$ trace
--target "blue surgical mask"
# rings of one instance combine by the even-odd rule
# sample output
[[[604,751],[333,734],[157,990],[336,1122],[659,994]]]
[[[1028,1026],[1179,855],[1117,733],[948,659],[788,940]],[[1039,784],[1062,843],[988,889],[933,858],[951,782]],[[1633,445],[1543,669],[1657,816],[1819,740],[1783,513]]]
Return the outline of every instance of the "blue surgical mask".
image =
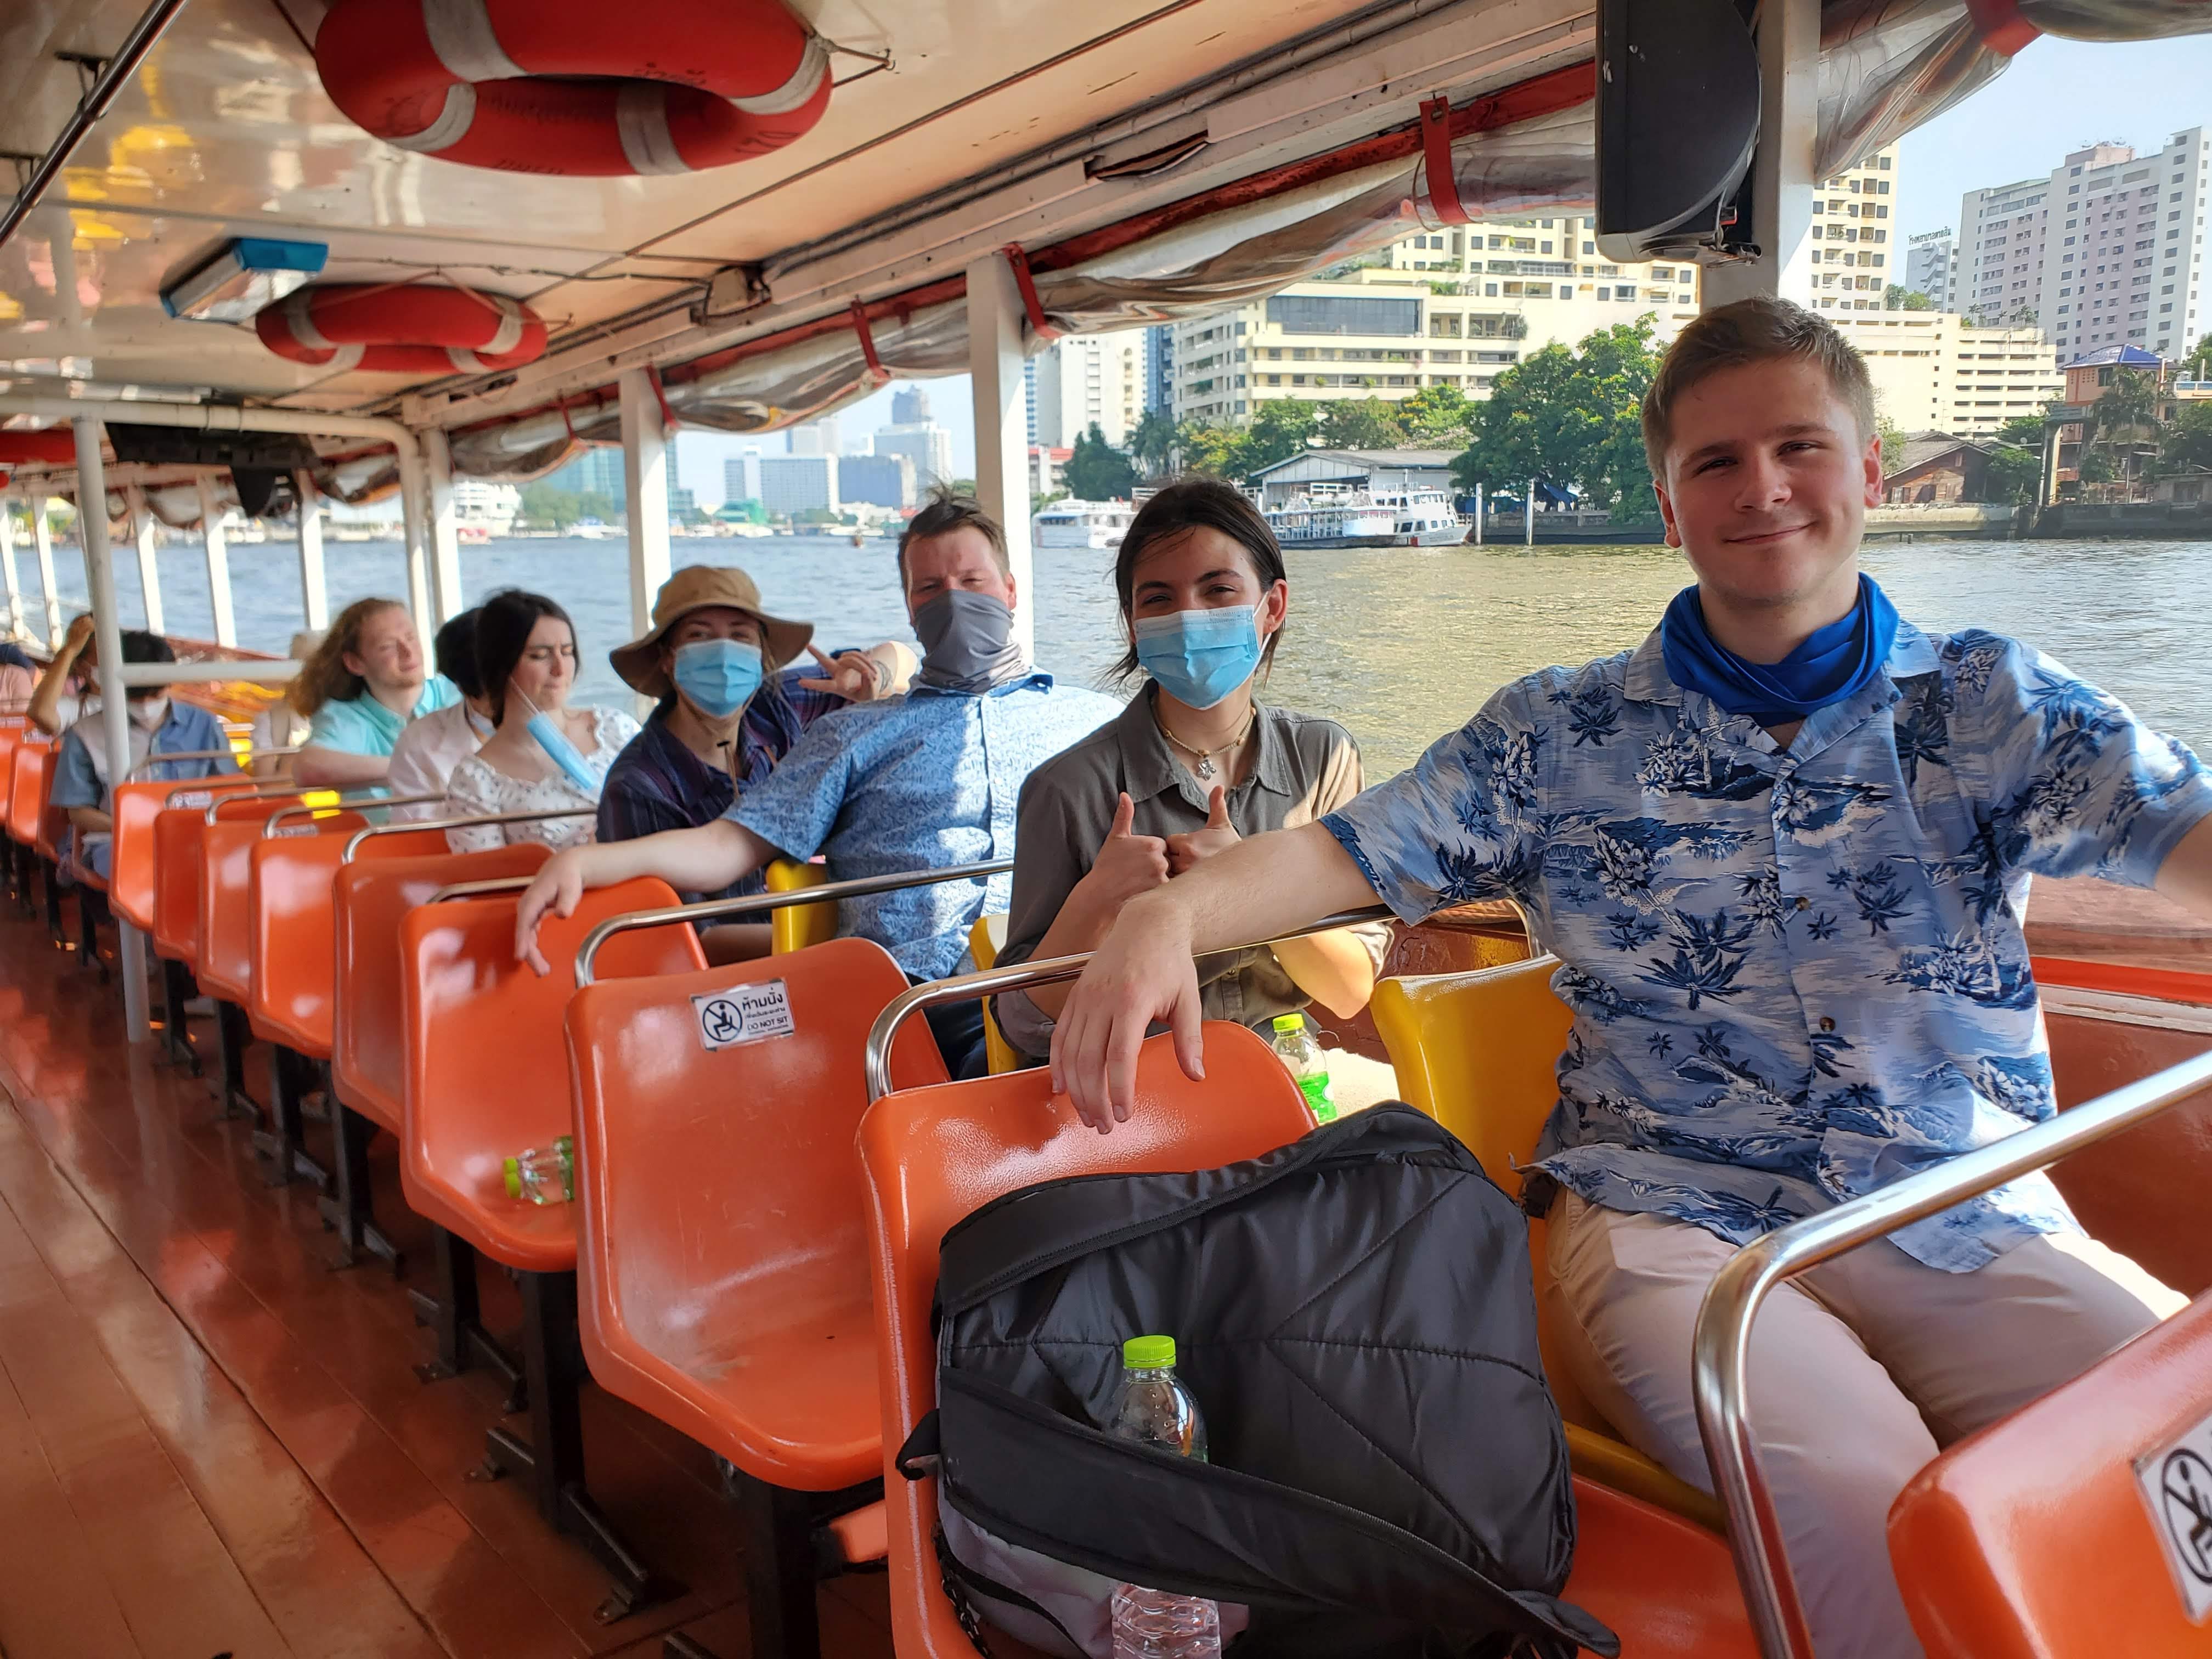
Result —
[[[763,681],[764,665],[760,647],[750,642],[726,638],[713,638],[690,642],[677,648],[672,659],[672,677],[678,689],[702,712],[712,719],[724,719],[743,708]]]
[[[1138,619],[1133,628],[1134,649],[1139,665],[1167,693],[1194,709],[1212,708],[1251,678],[1260,665],[1262,653],[1255,607],[1235,606],[1186,611]]]
[[[601,790],[601,781],[593,774],[582,756],[551,715],[538,709],[533,702],[510,683],[510,687],[532,711],[525,726],[544,752],[579,788],[595,799]]]

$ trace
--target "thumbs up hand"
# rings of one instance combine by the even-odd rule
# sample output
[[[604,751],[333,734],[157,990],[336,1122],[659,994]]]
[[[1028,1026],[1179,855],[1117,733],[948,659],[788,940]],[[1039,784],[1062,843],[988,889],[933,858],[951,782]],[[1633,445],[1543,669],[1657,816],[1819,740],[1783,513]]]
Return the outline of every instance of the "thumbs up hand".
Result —
[[[1165,883],[1170,872],[1168,842],[1158,837],[1133,834],[1133,802],[1125,792],[1120,795],[1115,819],[1085,880],[1100,902],[1116,911],[1124,900]]]
[[[1202,830],[1166,838],[1165,845],[1169,872],[1175,876],[1183,873],[1206,858],[1237,843],[1241,838],[1229,818],[1224,787],[1216,785],[1210,793],[1208,819]]]

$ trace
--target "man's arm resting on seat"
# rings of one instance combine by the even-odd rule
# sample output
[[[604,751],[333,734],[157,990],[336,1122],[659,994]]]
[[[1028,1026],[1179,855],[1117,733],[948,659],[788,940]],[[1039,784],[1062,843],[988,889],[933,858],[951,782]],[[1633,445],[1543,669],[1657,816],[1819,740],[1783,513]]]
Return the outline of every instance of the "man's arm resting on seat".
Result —
[[[1183,1071],[1194,1080],[1204,1076],[1194,956],[1285,933],[1344,909],[1373,902],[1375,894],[1358,866],[1323,825],[1311,823],[1251,838],[1220,852],[1165,885],[1127,901],[1055,1022],[1052,1055],[1055,1086],[1066,1091],[1084,1121],[1103,1133],[1127,1117],[1133,1103],[1137,1051],[1152,1022],[1168,1022]]]
[[[390,769],[390,757],[360,754],[311,744],[292,757],[294,779],[305,787],[324,788],[386,783]]]
[[[719,819],[703,825],[647,836],[632,841],[598,843],[566,849],[547,860],[523,895],[517,914],[516,957],[544,975],[550,968],[537,945],[538,927],[548,910],[563,918],[572,915],[584,891],[640,877],[658,877],[679,891],[714,892],[733,884],[779,855],[777,849],[731,819]]]
[[[2160,894],[2209,919],[2212,919],[2212,815],[2199,821],[2170,851],[2160,868],[2154,886]]]

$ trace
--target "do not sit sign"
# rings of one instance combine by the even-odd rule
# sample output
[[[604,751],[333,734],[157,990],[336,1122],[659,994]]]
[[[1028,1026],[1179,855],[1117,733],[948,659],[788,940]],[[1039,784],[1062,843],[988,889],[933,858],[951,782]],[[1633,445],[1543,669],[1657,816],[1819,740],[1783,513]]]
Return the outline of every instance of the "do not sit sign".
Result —
[[[737,985],[720,991],[691,996],[696,1028],[702,1048],[709,1051],[793,1034],[795,1029],[785,981],[780,980]]]

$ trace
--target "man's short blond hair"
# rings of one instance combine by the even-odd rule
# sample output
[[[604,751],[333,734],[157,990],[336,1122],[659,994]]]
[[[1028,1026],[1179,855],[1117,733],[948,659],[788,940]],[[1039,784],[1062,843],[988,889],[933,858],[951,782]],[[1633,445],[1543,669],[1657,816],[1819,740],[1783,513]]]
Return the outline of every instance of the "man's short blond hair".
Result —
[[[1717,372],[1768,360],[1800,357],[1818,363],[1852,414],[1862,443],[1875,436],[1876,422],[1873,389],[1865,360],[1829,319],[1790,301],[1756,295],[1706,313],[1686,327],[1668,349],[1642,403],[1642,436],[1653,479],[1664,483],[1672,410],[1687,392]]]

